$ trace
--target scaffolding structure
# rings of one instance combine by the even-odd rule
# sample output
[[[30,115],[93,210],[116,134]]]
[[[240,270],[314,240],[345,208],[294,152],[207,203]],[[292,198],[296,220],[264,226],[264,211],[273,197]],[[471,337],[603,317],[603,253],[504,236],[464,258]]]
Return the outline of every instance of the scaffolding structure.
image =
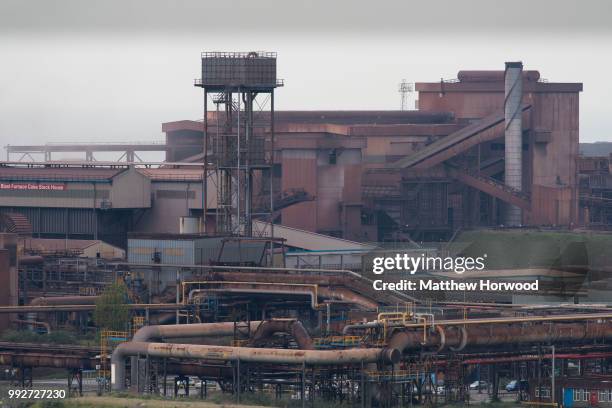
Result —
[[[204,156],[205,166],[204,191],[207,191],[207,183],[213,182],[216,192],[216,233],[246,236],[273,237],[272,220],[274,209],[273,195],[274,105],[274,89],[284,84],[276,78],[276,54],[268,52],[203,52],[202,57],[202,79],[196,81],[195,85],[204,88]],[[270,221],[264,227],[270,231],[254,231],[252,221],[257,218]],[[211,197],[206,197],[203,212],[207,214]],[[209,98],[215,106],[215,112],[209,112]],[[205,225],[205,231],[211,231],[212,227]]]
[[[110,358],[115,347],[119,344],[130,340],[129,332],[123,331],[102,330],[100,334],[100,361],[98,378],[100,383],[99,388],[100,392],[105,391],[110,391],[111,377]]]

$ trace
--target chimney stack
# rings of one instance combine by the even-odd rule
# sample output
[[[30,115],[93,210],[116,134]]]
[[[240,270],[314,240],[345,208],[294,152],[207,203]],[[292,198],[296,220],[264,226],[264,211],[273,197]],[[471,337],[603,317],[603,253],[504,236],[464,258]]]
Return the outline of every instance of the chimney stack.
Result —
[[[523,95],[522,88],[523,66],[522,62],[506,62],[504,79],[505,83],[505,99],[504,103],[505,123],[505,184],[517,190],[522,190],[522,112],[521,108]],[[521,209],[513,205],[507,205],[505,216],[505,224],[509,226],[520,226],[522,223],[522,213]]]

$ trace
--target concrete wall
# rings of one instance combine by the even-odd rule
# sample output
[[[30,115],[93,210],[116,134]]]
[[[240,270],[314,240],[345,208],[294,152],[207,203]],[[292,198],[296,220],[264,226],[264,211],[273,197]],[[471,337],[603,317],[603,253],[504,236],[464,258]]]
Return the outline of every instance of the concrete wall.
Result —
[[[136,217],[133,232],[142,232],[179,233],[180,217],[194,215],[191,210],[201,213],[202,205],[202,182],[153,182],[151,185],[151,208],[145,210]]]

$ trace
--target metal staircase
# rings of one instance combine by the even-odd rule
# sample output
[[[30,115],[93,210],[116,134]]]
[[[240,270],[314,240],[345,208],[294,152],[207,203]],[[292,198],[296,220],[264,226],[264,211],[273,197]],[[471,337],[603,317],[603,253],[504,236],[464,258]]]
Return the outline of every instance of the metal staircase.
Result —
[[[455,179],[463,183],[497,198],[505,202],[516,206],[527,211],[531,210],[530,198],[528,194],[506,185],[500,181],[484,175],[480,174],[446,163],[446,167],[450,176]]]
[[[493,140],[503,135],[504,113],[500,112],[490,115],[428,145],[424,148],[413,153],[395,162],[392,166],[396,168],[406,168],[425,169],[430,168],[451,158],[463,152],[476,145],[484,142]],[[521,105],[521,112],[527,111],[532,106],[528,104]]]

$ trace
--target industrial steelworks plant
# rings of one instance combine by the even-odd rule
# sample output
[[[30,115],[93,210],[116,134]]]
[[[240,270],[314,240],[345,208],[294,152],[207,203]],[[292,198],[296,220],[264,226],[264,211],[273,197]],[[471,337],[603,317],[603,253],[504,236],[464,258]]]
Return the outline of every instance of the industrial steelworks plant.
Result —
[[[1,363],[8,379],[28,388],[43,370],[67,371],[69,394],[116,392],[245,402],[255,395],[261,400],[313,407],[325,400],[348,406],[383,407],[508,400],[538,405],[612,405],[612,307],[609,303],[611,266],[612,186],[609,158],[579,156],[579,98],[583,84],[549,82],[519,62],[508,62],[498,71],[461,70],[456,79],[414,84],[418,100],[414,109],[391,111],[275,111],[275,101],[285,83],[278,77],[275,52],[202,52],[202,76],[193,83],[204,91],[203,120],[180,120],[161,124],[166,137],[164,144],[48,144],[40,146],[7,146],[7,160],[0,163],[0,295]],[[538,291],[498,291],[375,290],[376,279],[392,282],[424,280],[466,282],[538,282]],[[372,259],[396,254],[445,259],[478,258],[484,267],[459,273],[442,267],[373,274]],[[83,152],[83,161],[54,161],[57,152]],[[139,161],[139,152],[165,153],[164,162]],[[121,157],[113,162],[95,160],[100,153],[116,152]],[[71,338],[61,345],[59,333]]]

